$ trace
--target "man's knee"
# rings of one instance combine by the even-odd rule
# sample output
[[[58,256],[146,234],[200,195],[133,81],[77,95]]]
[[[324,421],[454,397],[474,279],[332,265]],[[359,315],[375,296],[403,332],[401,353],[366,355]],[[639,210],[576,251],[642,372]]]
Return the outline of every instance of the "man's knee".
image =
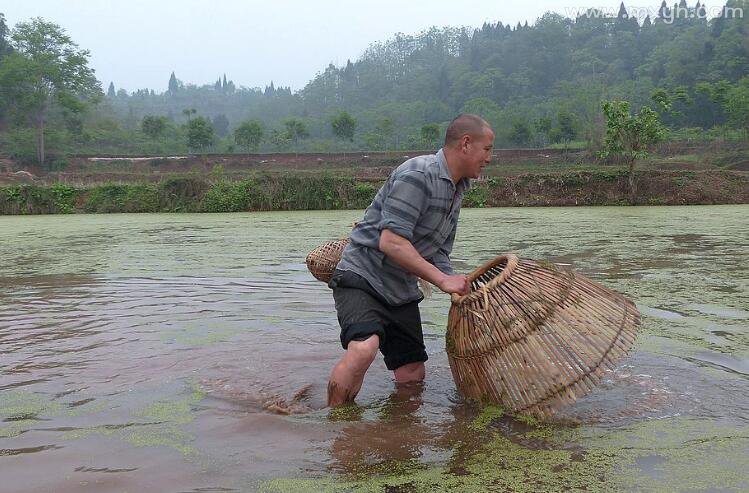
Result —
[[[379,335],[374,334],[362,341],[358,341],[354,340],[349,342],[347,349],[347,353],[349,354],[353,364],[354,364],[359,368],[368,368],[375,358],[379,349]]]
[[[424,362],[414,362],[398,367],[394,372],[395,379],[396,383],[422,382],[425,378],[425,367]]]

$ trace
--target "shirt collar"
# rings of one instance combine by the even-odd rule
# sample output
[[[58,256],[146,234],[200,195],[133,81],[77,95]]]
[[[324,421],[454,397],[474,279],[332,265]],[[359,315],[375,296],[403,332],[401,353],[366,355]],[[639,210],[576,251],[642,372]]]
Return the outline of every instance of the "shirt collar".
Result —
[[[443,149],[440,149],[436,155],[440,168],[439,177],[448,180],[452,183],[452,179],[450,175],[449,170],[446,159],[444,155]],[[468,178],[462,178],[456,185],[456,189],[460,191],[465,190],[470,188],[470,182]]]

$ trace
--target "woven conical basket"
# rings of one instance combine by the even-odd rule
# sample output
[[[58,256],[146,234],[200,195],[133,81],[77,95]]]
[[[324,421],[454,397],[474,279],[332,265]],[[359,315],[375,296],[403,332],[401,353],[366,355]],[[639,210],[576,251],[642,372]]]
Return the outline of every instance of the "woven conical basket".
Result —
[[[346,238],[327,242],[317,247],[308,254],[306,258],[306,263],[309,270],[315,278],[323,282],[328,283],[340,259],[344,249],[351,239]]]
[[[633,302],[577,273],[546,263],[525,259],[510,254],[500,256],[480,267],[470,274],[471,292],[464,296],[453,294],[448,321],[446,344],[450,367],[458,390],[466,398],[496,403],[513,412],[546,418],[591,391],[606,371],[633,346],[640,319],[640,315]]]

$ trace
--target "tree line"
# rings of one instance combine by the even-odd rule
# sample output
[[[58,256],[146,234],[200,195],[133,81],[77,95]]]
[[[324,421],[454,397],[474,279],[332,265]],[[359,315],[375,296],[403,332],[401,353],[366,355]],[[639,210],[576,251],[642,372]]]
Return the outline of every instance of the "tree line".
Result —
[[[294,151],[328,151],[436,148],[446,125],[459,112],[477,113],[487,119],[497,131],[497,146],[605,145],[608,119],[600,104],[605,101],[626,100],[635,112],[649,106],[673,138],[746,137],[749,118],[749,0],[730,0],[717,17],[707,20],[700,2],[690,7],[684,0],[670,7],[663,1],[656,17],[637,21],[622,3],[617,16],[608,16],[592,9],[574,19],[549,12],[532,24],[487,23],[475,30],[454,27],[432,28],[414,35],[400,34],[372,45],[356,60],[340,66],[329,65],[298,92],[271,82],[264,88],[238,86],[223,73],[214,83],[201,86],[182,82],[172,71],[162,91],[147,88],[129,92],[110,82],[105,93],[88,65],[89,52],[76,46],[61,27],[36,18],[9,29],[0,13],[0,141],[9,154],[25,159],[45,160],[45,148],[56,154],[70,152],[135,153]]]

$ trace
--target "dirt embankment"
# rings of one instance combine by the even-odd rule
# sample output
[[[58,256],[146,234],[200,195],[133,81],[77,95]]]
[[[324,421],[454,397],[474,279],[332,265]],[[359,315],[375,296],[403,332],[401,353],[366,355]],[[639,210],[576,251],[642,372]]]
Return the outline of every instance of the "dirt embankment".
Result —
[[[165,157],[72,156],[64,170],[44,172],[36,168],[19,169],[10,159],[0,157],[0,214],[70,213],[75,212],[221,212],[254,210],[337,209],[366,207],[392,169],[409,157],[430,151],[413,151],[408,153],[284,154],[178,156]],[[519,206],[620,205],[631,204],[627,168],[621,165],[598,162],[590,152],[553,149],[502,149],[495,151],[493,163],[485,169],[485,178],[475,181],[463,202],[468,207]],[[637,168],[634,203],[646,205],[749,203],[749,145],[691,147],[668,144]]]
[[[0,214],[100,213],[117,212],[227,212],[273,210],[313,210],[365,208],[371,202],[381,182],[357,180],[353,177],[333,174],[309,174],[288,173],[250,177],[238,180],[219,179],[212,181],[196,176],[171,177],[156,183],[116,183],[76,186],[65,184],[0,186]],[[467,207],[603,205],[627,205],[630,199],[627,173],[620,170],[608,171],[582,171],[552,174],[530,174],[489,178],[475,181],[462,203]],[[638,173],[634,204],[645,205],[724,204],[749,203],[749,173],[721,170],[706,171],[649,171]]]
[[[70,155],[64,169],[49,171],[36,166],[21,166],[9,160],[0,160],[0,184],[34,183],[41,184],[63,183],[90,184],[112,182],[160,182],[165,175],[186,174],[210,175],[223,174],[238,178],[257,173],[296,172],[305,173],[340,172],[365,179],[378,180],[386,176],[396,166],[411,157],[433,153],[434,149],[391,152],[319,153],[229,154],[217,154],[170,156],[112,156]],[[581,152],[558,149],[501,149],[494,152],[494,163],[532,164],[537,163],[552,164],[573,161],[582,158]]]
[[[586,171],[557,174],[529,174],[517,176],[490,178],[476,182],[468,195],[468,205],[497,207],[520,206],[633,205],[686,205],[741,204],[749,203],[749,173],[720,170],[694,171],[672,170],[653,170],[637,172],[635,181],[636,194],[631,202],[628,174],[622,170],[610,171]]]

